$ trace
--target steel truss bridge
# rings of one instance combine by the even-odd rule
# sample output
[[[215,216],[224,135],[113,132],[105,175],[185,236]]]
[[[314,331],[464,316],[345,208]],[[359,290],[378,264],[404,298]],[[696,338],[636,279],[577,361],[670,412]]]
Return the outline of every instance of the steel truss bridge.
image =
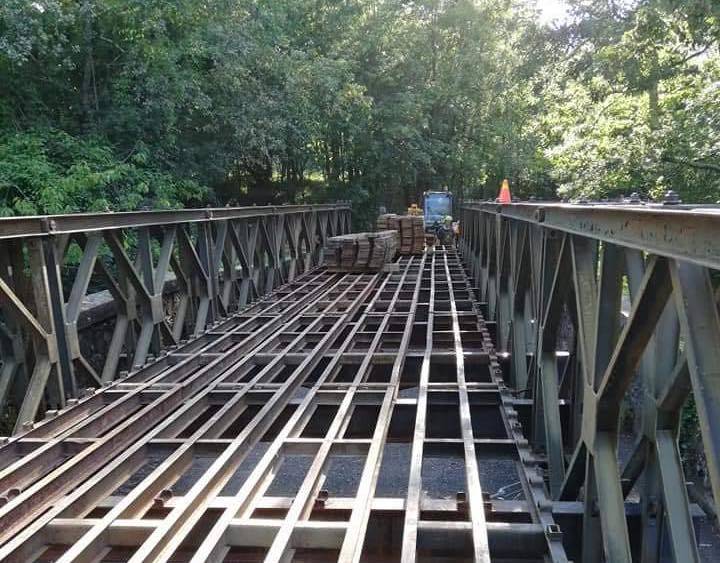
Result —
[[[682,410],[690,396],[699,424],[699,452],[715,499],[720,492],[720,321],[717,313],[720,219],[715,208],[682,206],[465,203],[462,212],[463,233],[457,247],[440,247],[400,259],[395,273],[333,274],[321,268],[326,238],[351,231],[348,205],[257,207],[0,219],[0,406],[16,423],[0,446],[0,561],[76,561],[334,561],[353,562],[702,561],[694,526],[701,511],[714,512],[714,501],[690,502],[678,442]],[[100,327],[83,328],[95,294],[102,290],[112,312]],[[625,425],[629,408],[634,412],[634,430]]]

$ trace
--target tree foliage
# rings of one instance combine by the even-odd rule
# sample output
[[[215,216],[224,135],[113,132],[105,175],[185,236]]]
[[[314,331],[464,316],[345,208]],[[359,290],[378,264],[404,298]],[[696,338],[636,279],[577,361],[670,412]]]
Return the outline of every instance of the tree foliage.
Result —
[[[635,192],[651,198],[660,198],[669,189],[675,190],[688,202],[714,203],[720,199],[720,122],[717,109],[720,96],[719,9],[714,2],[695,1],[647,0],[632,2],[574,0],[574,19],[558,31],[566,53],[561,72],[557,73],[545,93],[549,98],[548,111],[544,116],[545,148],[560,194],[566,197],[600,198]]]
[[[207,192],[196,182],[171,175],[149,164],[149,154],[145,147],[138,145],[124,159],[118,159],[111,147],[101,139],[74,137],[60,130],[32,130],[27,132],[9,133],[0,138],[0,190],[1,198],[0,215],[51,213],[64,213],[76,211],[131,210],[141,208],[164,208],[176,206],[180,202],[203,202]]]
[[[357,214],[370,216],[379,204],[398,209],[421,199],[423,190],[448,188],[462,197],[493,197],[502,178],[509,178],[517,196],[598,198],[638,192],[654,198],[672,187],[687,201],[714,201],[720,198],[720,126],[718,122],[720,7],[707,0],[570,0],[570,19],[552,27],[539,23],[535,0],[351,0],[344,2],[245,0],[5,0],[0,6],[0,213],[9,214],[214,204],[353,200]]]

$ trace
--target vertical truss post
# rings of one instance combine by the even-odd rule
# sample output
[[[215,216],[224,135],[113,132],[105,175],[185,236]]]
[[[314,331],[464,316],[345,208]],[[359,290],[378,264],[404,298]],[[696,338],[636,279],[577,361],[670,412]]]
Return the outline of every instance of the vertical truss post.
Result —
[[[509,223],[498,216],[497,231],[498,270],[497,283],[497,307],[496,311],[497,331],[497,345],[499,352],[510,352],[510,338],[512,323],[512,308],[511,297],[513,290],[513,282],[511,268],[511,229]]]
[[[511,276],[512,284],[512,320],[511,341],[512,349],[511,362],[514,384],[517,389],[526,389],[528,380],[528,374],[527,355],[529,350],[528,341],[533,327],[530,315],[529,263],[527,246],[526,227],[522,225],[512,227],[511,236],[512,248]]]
[[[58,364],[60,375],[58,379],[59,387],[59,404],[63,406],[67,397],[77,397],[77,387],[72,359],[65,330],[65,303],[63,293],[61,271],[62,257],[58,252],[56,236],[49,236],[42,241],[46,269],[48,296],[52,321],[52,330],[57,348]]]
[[[212,225],[210,221],[203,222],[198,225],[198,238],[197,251],[204,274],[207,287],[208,304],[207,319],[207,323],[211,324],[219,318],[219,312],[217,303],[219,294],[218,281],[217,261],[215,260],[213,239],[212,234]],[[208,219],[212,219],[212,212],[208,209]]]
[[[62,374],[58,366],[58,355],[57,342],[53,330],[55,322],[51,303],[46,255],[43,238],[31,238],[27,243],[33,301],[35,316],[18,301],[13,304],[20,314],[25,325],[33,328],[32,342],[35,354],[34,364],[23,400],[19,410],[14,432],[20,431],[32,424],[46,396],[46,386],[48,401],[56,408],[64,406],[65,402]],[[9,287],[3,293],[13,302]],[[50,377],[54,370],[55,376],[51,381]],[[22,268],[23,264],[18,262],[17,267]],[[21,269],[16,274],[21,275]]]
[[[3,308],[4,316],[4,325],[0,324],[0,350],[3,362],[0,372],[0,411],[4,410],[6,403],[17,397],[16,403],[19,403],[28,384],[28,362],[26,344],[22,329],[22,320],[11,310]],[[22,258],[21,250],[15,242],[11,241],[4,245],[0,245],[0,280],[9,291],[14,287],[20,298],[25,294],[23,281],[13,263],[17,264]],[[7,291],[0,291],[0,307],[4,299],[8,299]]]

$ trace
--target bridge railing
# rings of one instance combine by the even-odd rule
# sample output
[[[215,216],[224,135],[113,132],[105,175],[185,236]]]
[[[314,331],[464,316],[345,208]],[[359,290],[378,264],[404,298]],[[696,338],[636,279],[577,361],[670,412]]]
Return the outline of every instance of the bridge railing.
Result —
[[[16,431],[33,422],[39,414],[59,409],[91,387],[107,384],[123,372],[142,366],[165,348],[202,333],[217,321],[320,263],[325,238],[350,231],[350,206],[342,203],[306,206],[275,206],[81,214],[9,218],[0,219],[0,414],[17,409]],[[110,295],[116,312],[101,361],[91,361],[77,332],[81,314],[91,295],[103,290]]]
[[[459,243],[466,265],[490,319],[496,321],[498,348],[510,357],[508,385],[515,388],[519,399],[532,404],[529,420],[533,445],[547,452],[547,485],[556,501],[584,501],[583,561],[614,561],[631,561],[634,553],[645,562],[659,560],[663,542],[668,540],[676,562],[699,560],[686,483],[683,466],[677,440],[683,408],[692,396],[697,415],[707,469],[716,505],[720,495],[720,321],[717,308],[720,261],[720,209],[713,206],[580,204],[520,204],[466,203],[462,209],[462,235]],[[626,511],[631,490],[639,500],[642,531],[629,534]],[[637,413],[634,432],[623,426],[625,409],[633,403]],[[629,454],[625,454],[628,433],[633,435]]]

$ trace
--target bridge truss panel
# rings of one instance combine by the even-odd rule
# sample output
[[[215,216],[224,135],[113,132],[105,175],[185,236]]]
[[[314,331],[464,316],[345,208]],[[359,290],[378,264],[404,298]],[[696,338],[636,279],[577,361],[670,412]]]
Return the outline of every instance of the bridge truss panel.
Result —
[[[0,219],[0,413],[11,407],[18,413],[15,432],[30,428],[39,415],[52,414],[81,397],[88,388],[98,388],[143,365],[168,348],[202,334],[210,326],[322,262],[322,249],[327,237],[350,232],[350,207],[344,204],[327,205],[232,208],[65,215]],[[92,358],[78,333],[86,322],[86,309],[98,295],[104,295],[111,337]],[[105,334],[98,334],[93,344],[100,342]]]
[[[526,429],[535,448],[546,451],[547,481],[557,509],[565,503],[583,503],[583,522],[578,531],[580,561],[657,561],[668,552],[675,561],[700,561],[689,494],[678,444],[682,411],[689,398],[698,417],[702,452],[715,501],[706,503],[716,510],[720,492],[720,322],[717,309],[720,260],[720,216],[716,207],[644,205],[498,204],[468,203],[462,209],[463,234],[459,246],[480,300],[487,304],[488,318],[496,324],[497,347],[508,360],[508,383],[520,400],[526,400],[532,411]],[[635,429],[624,423],[629,403],[635,405]]]

